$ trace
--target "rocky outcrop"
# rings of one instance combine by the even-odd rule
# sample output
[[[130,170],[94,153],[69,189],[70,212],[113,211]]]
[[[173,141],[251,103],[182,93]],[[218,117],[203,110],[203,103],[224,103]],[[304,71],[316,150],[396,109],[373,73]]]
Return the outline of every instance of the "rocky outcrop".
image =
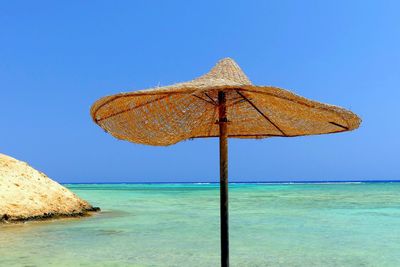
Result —
[[[0,222],[14,222],[30,220],[39,220],[51,218],[67,217],[84,216],[99,210],[80,198],[72,192],[58,183],[52,180],[44,174],[31,167],[26,163],[0,153]]]

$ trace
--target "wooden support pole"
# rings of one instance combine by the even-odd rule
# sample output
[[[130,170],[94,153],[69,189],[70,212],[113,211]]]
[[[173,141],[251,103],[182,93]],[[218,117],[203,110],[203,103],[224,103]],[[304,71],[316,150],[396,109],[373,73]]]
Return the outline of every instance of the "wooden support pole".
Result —
[[[220,91],[218,94],[219,122],[219,127],[220,163],[220,212],[221,234],[221,267],[229,267],[229,239],[228,206],[228,140],[227,127],[226,104],[226,99],[225,92]]]

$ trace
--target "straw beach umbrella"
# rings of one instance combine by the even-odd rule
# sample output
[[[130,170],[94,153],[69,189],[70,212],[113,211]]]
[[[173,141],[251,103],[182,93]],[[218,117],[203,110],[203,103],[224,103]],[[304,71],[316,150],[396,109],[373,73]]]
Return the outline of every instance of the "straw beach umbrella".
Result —
[[[220,161],[220,206],[221,228],[221,266],[229,266],[228,207],[228,138],[249,138],[290,137],[345,132],[358,128],[361,121],[354,113],[342,108],[313,101],[297,95],[289,91],[271,86],[259,86],[253,85],[237,64],[230,58],[221,59],[207,74],[191,81],[179,83],[173,85],[107,96],[95,102],[91,109],[91,115],[94,121],[107,132],[117,138],[137,143],[158,146],[164,146],[171,145],[183,140],[194,138],[219,137]]]

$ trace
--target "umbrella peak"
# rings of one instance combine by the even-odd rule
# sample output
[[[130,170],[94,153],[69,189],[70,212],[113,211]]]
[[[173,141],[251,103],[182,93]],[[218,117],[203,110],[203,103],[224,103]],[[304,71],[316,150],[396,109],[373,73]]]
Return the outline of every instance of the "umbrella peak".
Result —
[[[248,78],[239,66],[233,59],[229,58],[223,58],[217,62],[217,63],[209,72],[195,80],[198,81],[209,80],[224,80],[233,82],[238,84],[245,85],[252,85],[251,81]]]

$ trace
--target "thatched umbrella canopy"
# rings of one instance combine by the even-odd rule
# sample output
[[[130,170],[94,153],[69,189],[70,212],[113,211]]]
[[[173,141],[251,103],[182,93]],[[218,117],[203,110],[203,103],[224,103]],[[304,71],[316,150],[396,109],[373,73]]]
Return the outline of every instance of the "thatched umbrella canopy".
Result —
[[[229,250],[228,239],[227,138],[249,138],[290,137],[343,132],[358,128],[361,121],[357,115],[343,108],[310,100],[283,89],[270,86],[259,86],[253,85],[237,64],[231,58],[226,58],[218,62],[210,72],[194,80],[168,86],[112,95],[100,99],[91,107],[91,115],[95,123],[116,138],[130,141],[136,143],[159,146],[165,146],[174,144],[180,141],[193,138],[220,137],[221,215],[221,240],[222,266],[229,266],[228,256]]]

